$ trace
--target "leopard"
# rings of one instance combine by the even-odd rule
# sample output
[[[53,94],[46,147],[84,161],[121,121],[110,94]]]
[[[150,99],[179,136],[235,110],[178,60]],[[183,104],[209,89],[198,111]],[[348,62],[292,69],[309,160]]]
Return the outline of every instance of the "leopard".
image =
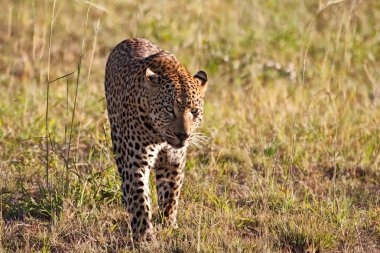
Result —
[[[133,238],[136,242],[145,241],[150,241],[155,238],[152,217],[152,205],[149,179],[151,171],[155,171],[156,189],[160,226],[177,227],[177,218],[179,198],[184,179],[187,148],[197,136],[196,130],[201,124],[203,117],[204,98],[208,83],[206,71],[200,70],[192,76],[173,54],[160,48],[151,41],[141,38],[133,38],[122,41],[111,50],[106,63],[105,74],[105,94],[114,158],[121,180],[121,189],[122,201],[126,207],[129,219],[128,223]]]

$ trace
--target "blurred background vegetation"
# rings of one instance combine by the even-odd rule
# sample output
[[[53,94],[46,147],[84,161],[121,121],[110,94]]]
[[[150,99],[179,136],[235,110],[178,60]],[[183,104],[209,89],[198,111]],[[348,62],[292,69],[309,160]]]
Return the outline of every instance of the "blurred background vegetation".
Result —
[[[0,252],[26,252],[31,251],[54,252],[107,252],[132,251],[125,210],[120,203],[119,181],[112,154],[103,88],[105,62],[111,49],[122,40],[133,37],[144,37],[173,53],[193,73],[202,68],[209,74],[210,84],[206,99],[204,123],[201,131],[211,138],[201,149],[193,147],[189,152],[185,182],[179,209],[179,230],[157,229],[158,243],[148,246],[147,251],[164,252],[380,252],[380,33],[380,2],[367,0],[317,0],[299,1],[283,0],[137,1],[121,0],[105,1],[3,0],[1,6],[0,28]]]

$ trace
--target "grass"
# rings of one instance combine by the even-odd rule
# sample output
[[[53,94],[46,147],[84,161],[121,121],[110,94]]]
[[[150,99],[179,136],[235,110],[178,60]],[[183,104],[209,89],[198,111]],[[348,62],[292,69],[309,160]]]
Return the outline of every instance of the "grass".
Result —
[[[189,152],[184,185],[179,208],[179,230],[159,229],[157,233],[158,242],[139,250],[157,252],[380,252],[380,120],[379,56],[380,4],[376,1],[279,1],[160,1],[22,1],[4,0],[0,23],[0,252],[133,252],[125,209],[121,206],[118,177],[112,154],[103,88],[105,61],[112,47],[125,38],[145,37],[172,52],[194,73],[201,68],[209,74],[210,84],[206,99],[204,124],[201,130],[212,139],[201,150],[194,147]],[[294,66],[294,72],[285,70],[289,64]],[[284,68],[277,70],[275,64],[281,64]],[[157,218],[157,204],[153,212]]]

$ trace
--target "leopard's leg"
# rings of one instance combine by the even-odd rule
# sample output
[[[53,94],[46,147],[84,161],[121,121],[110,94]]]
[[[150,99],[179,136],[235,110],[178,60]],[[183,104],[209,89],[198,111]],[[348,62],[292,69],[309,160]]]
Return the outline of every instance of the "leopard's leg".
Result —
[[[131,215],[131,224],[134,240],[139,241],[151,240],[153,236],[153,230],[151,208],[151,204],[149,184],[149,177],[150,171],[154,164],[155,159],[157,156],[158,150],[154,147],[143,147],[139,143],[140,148],[136,149],[136,143],[127,146],[133,146],[133,148],[127,148],[128,157],[129,159],[127,163],[126,169],[122,176],[123,179],[122,188],[124,199],[126,199],[128,211]]]
[[[122,179],[121,190],[123,194],[122,195],[122,201],[125,206],[127,206],[127,192],[125,192],[124,182],[126,182],[127,169],[128,157],[125,150],[123,149],[122,148],[122,143],[123,142],[119,141],[123,139],[123,136],[116,124],[114,124],[111,120],[111,136],[114,155],[119,174],[120,175]]]
[[[155,165],[156,175],[156,187],[158,198],[158,203],[160,210],[160,215],[161,221],[164,225],[169,226],[176,227],[178,202],[181,189],[184,177],[184,170],[185,162],[186,148],[180,149],[169,148],[162,149],[158,155],[157,160]]]
[[[149,177],[150,171],[153,166],[158,153],[158,149],[154,147],[144,147],[140,142],[131,140],[131,138],[125,138],[115,126],[111,131],[116,163],[122,180],[121,186],[123,201],[131,217],[131,227],[134,241],[141,241],[150,240],[153,234],[153,230],[151,210],[151,205],[149,183]]]

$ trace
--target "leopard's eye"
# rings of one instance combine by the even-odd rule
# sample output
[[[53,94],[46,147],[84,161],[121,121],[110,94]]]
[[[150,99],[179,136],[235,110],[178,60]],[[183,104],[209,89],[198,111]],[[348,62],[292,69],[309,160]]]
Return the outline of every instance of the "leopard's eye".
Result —
[[[174,110],[172,106],[166,106],[165,109],[166,111],[173,114],[174,112]]]
[[[197,115],[199,113],[199,109],[197,108],[193,108],[192,110],[191,108],[191,112],[193,115]]]

